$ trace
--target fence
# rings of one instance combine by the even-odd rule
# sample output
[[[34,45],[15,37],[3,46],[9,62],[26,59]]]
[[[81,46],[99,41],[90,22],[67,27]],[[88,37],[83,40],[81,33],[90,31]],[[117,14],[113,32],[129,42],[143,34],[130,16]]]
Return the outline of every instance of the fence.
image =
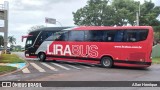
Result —
[[[152,50],[152,56],[153,58],[158,57],[160,57],[160,44],[159,44],[155,46],[154,46]]]

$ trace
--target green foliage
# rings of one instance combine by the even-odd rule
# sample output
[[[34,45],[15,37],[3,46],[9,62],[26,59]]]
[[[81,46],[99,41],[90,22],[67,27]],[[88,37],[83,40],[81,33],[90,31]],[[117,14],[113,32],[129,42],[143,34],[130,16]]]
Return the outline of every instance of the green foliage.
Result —
[[[113,7],[110,5],[108,5],[108,0],[89,0],[87,3],[89,4],[84,7],[77,10],[78,11],[74,13],[73,11],[74,18],[75,24],[78,25],[93,25],[98,26],[102,25],[106,26],[110,26],[114,25],[114,21],[110,18],[113,18],[114,12]]]
[[[104,26],[114,26],[114,25],[118,26],[122,26],[130,24],[131,25],[135,25],[136,17],[136,12],[138,12],[140,6],[140,10],[141,12],[139,18],[140,16],[140,25],[143,25],[156,26],[160,25],[160,21],[156,19],[160,13],[160,6],[155,6],[155,4],[150,1],[145,1],[144,4],[140,5],[140,3],[140,2],[132,0],[95,0],[88,0],[87,5],[82,8],[78,9],[76,12],[73,12],[74,20],[75,24],[78,25],[87,25]],[[110,1],[112,2],[109,2]]]
[[[13,71],[17,69],[16,67],[6,66],[0,66],[0,74],[2,74]]]
[[[113,6],[115,11],[114,18],[110,18],[113,19],[114,19],[115,23],[115,25],[120,26],[127,25],[128,24],[135,25],[136,15],[137,9],[138,11],[139,2],[138,2],[131,0],[113,0],[112,5]]]
[[[160,58],[153,58],[152,61],[154,64],[160,64]]]
[[[155,41],[159,41],[160,39],[160,26],[153,26],[154,30],[154,39]]]
[[[0,63],[24,63],[25,61],[19,58],[17,55],[13,54],[14,55],[8,54],[2,54],[1,57]]]
[[[153,26],[155,32],[160,32],[160,25],[158,26]]]
[[[0,47],[3,46],[4,46],[4,39],[2,35],[0,35]]]
[[[159,40],[160,36],[160,33],[158,32],[154,32],[154,39],[155,41]]]
[[[141,10],[140,21],[140,25],[144,25],[155,26],[159,26],[160,25],[160,21],[156,19],[159,15],[160,13],[160,6],[155,6],[154,2],[153,4],[151,0],[149,1],[145,1],[144,4],[141,5]]]
[[[16,44],[16,38],[13,37],[15,36],[9,36],[8,39],[8,41],[11,45]]]
[[[16,38],[13,37],[15,36],[10,36],[8,37],[8,41],[12,46],[15,42],[16,45]],[[0,36],[0,47],[3,46],[4,46],[4,38],[1,34]]]

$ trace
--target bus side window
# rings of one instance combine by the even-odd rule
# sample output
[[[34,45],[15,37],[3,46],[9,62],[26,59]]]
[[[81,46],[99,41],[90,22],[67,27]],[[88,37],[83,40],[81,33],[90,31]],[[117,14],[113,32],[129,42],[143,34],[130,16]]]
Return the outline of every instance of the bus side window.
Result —
[[[119,30],[118,32],[117,30],[114,40],[114,42],[122,42],[124,37],[124,31],[123,30]]]
[[[71,41],[84,41],[84,35],[85,37],[84,32],[85,31],[71,31],[69,32],[69,36],[68,40]]]
[[[127,30],[126,35],[126,41],[129,42],[136,42],[138,38],[137,35],[137,30]]]
[[[104,31],[100,30],[91,30],[89,31],[85,31],[85,40],[88,41],[101,42],[105,41],[104,40],[104,34],[103,36]]]
[[[54,40],[54,36],[52,35],[50,36],[46,39],[44,40],[47,41],[53,41]]]
[[[52,32],[48,31],[46,32],[42,32],[40,36],[40,42],[42,42],[54,33]]]
[[[45,40],[49,37],[53,35],[54,32],[48,31],[42,31],[39,36],[36,42],[37,45],[39,45]]]
[[[57,41],[68,41],[68,32],[64,33],[60,36],[60,37],[55,40]]]
[[[84,36],[85,40],[86,41],[90,41],[90,36],[91,38],[90,32],[91,31],[87,30],[83,32],[85,32],[85,38]]]
[[[138,32],[139,37],[138,41],[142,41],[147,39],[148,34],[148,30],[139,30],[139,34]]]
[[[114,30],[105,30],[104,36],[102,37],[104,37],[104,41],[107,42],[114,42],[114,39],[116,34],[116,30],[112,31]]]

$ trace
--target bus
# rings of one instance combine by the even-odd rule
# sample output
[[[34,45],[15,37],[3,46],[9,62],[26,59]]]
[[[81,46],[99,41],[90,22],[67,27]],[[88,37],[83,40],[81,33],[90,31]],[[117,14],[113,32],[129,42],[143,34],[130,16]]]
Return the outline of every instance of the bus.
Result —
[[[69,27],[45,27],[43,28],[42,28],[29,32],[30,33],[26,36],[22,36],[22,41],[23,43],[23,39],[26,38],[28,39],[26,39],[25,50],[25,57],[28,58],[37,58],[37,54],[36,56],[35,53],[39,47],[43,43],[45,39],[53,35],[54,33],[62,30],[67,28]]]
[[[150,26],[124,26],[120,27],[96,26],[77,26],[79,27],[74,27],[66,28],[57,32],[56,32],[44,40],[39,44],[38,42],[40,41],[38,33],[35,32],[36,39],[32,36],[27,39],[26,45],[33,46],[39,46],[36,48],[33,47],[30,51],[27,47],[27,51],[25,53],[26,56],[34,55],[35,56],[41,61],[52,60],[56,60],[74,62],[86,63],[95,64],[101,64],[101,66],[108,68],[115,66],[137,67],[148,67],[152,64],[151,56],[153,41],[153,28]],[[30,40],[35,42],[35,43],[31,45],[29,44]],[[33,33],[30,34],[33,35]]]

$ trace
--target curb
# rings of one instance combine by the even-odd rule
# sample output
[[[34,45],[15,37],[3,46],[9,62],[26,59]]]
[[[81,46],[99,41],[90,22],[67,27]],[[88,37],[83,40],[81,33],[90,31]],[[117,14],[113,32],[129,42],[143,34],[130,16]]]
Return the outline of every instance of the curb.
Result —
[[[16,71],[13,71],[0,75],[0,77],[8,75],[21,71],[29,66],[29,63],[25,60],[24,59],[19,57],[20,59],[24,60],[26,64],[23,68],[15,70]]]

